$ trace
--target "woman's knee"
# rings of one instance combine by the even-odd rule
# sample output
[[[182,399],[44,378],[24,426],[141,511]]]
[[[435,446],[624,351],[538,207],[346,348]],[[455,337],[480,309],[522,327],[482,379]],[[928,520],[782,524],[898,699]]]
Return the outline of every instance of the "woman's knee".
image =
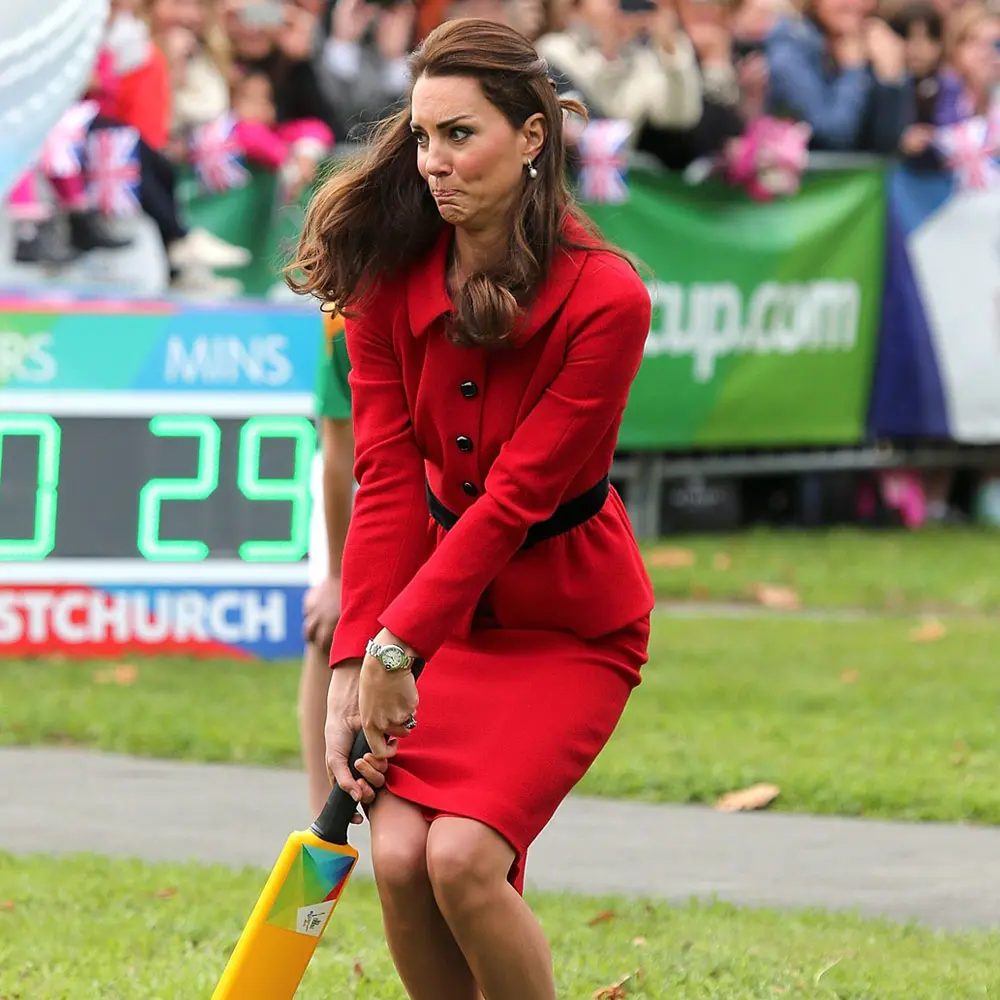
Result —
[[[427,871],[438,905],[444,911],[459,912],[473,910],[479,906],[488,905],[505,882],[515,855],[513,848],[496,832],[483,824],[469,819],[442,817],[431,825],[426,848]]]
[[[374,874],[381,893],[391,895],[406,895],[428,884],[427,857],[427,842],[429,825],[416,808],[383,792],[377,798],[371,817],[371,845]]]

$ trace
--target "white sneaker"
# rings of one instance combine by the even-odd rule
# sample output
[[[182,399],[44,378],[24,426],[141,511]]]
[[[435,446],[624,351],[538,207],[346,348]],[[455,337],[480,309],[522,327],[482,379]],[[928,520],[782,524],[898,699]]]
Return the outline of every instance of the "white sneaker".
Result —
[[[243,294],[244,286],[238,279],[216,275],[207,270],[196,268],[189,268],[179,271],[171,283],[170,292],[211,300],[233,299]]]
[[[193,265],[198,265],[214,268],[236,268],[246,266],[251,262],[252,256],[249,250],[228,243],[202,228],[191,229],[184,238],[173,243],[170,247],[168,255],[171,263],[175,268],[181,269]]]

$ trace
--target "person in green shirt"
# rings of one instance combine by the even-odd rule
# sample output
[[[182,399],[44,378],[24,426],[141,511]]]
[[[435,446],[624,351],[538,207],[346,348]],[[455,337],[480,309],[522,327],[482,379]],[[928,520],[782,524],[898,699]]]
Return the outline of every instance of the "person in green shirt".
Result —
[[[307,642],[300,681],[299,700],[300,737],[312,816],[318,816],[332,787],[326,765],[325,731],[330,673],[328,658],[333,634],[340,612],[341,564],[353,498],[353,459],[354,443],[351,416],[351,395],[348,379],[350,368],[341,315],[324,311],[322,346],[315,397],[321,442],[311,470],[312,518],[308,558],[309,588],[304,599],[304,631]]]

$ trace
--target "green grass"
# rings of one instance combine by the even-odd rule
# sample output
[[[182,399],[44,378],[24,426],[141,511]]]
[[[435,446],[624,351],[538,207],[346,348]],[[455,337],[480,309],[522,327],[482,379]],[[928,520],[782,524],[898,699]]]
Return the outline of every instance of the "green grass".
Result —
[[[772,808],[800,812],[1000,823],[1000,714],[1000,672],[996,668],[1000,623],[992,620],[949,621],[945,637],[933,642],[914,642],[915,619],[868,620],[854,624],[801,620],[727,620],[681,619],[660,615],[655,618],[650,661],[616,734],[578,790],[604,796],[678,802],[713,802],[720,794],[761,780],[777,784],[782,792]],[[131,686],[94,683],[95,664],[0,662],[0,744],[67,742],[140,755],[299,766],[295,703],[299,665],[136,659],[137,677]]]
[[[981,932],[946,934],[917,927],[814,912],[787,914],[715,904],[653,905],[642,901],[528,894],[551,940],[561,1000],[587,1000],[599,989],[642,968],[644,974],[626,985],[629,999],[712,1000],[932,1000],[995,996],[1000,983],[997,961],[1000,935]],[[38,856],[16,858],[0,852],[0,996],[5,1000],[187,1000],[209,996],[267,873],[190,865],[152,865],[84,856],[64,857],[57,862]],[[404,1000],[383,940],[374,885],[357,877],[350,883],[297,994],[298,1000],[324,1000],[334,997]],[[613,918],[588,927],[590,917],[612,910]]]
[[[581,792],[662,801],[711,802],[726,791],[761,781],[777,784],[782,793],[772,808],[797,812],[1000,823],[1000,791],[994,779],[1000,767],[1000,675],[995,668],[1000,624],[986,621],[952,622],[943,638],[933,643],[912,640],[913,621],[868,621],[848,625],[828,622],[756,620],[659,620],[656,624],[652,659],[611,744],[581,784]]]
[[[794,587],[806,608],[861,608],[884,612],[939,610],[996,614],[1000,609],[1000,531],[947,528],[915,532],[838,529],[826,531],[752,531],[737,535],[679,537],[643,547],[647,556],[659,549],[680,549],[692,552],[696,561],[690,567],[649,567],[657,595],[662,599],[752,601],[755,584],[784,585]],[[729,569],[717,569],[713,561],[718,553],[729,557]]]

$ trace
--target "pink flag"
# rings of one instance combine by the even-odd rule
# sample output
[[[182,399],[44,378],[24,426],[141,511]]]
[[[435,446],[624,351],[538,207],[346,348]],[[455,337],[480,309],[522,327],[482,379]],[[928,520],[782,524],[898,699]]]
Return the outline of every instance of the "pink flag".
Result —
[[[625,179],[628,166],[626,144],[632,132],[632,125],[628,121],[619,119],[596,119],[585,126],[580,137],[581,167],[579,182],[581,200],[597,203],[620,203],[628,200],[628,190]]]
[[[958,186],[965,190],[987,190],[997,185],[1000,173],[994,159],[999,147],[1000,132],[991,121],[981,115],[935,130],[934,143],[944,156],[948,167],[954,173]]]
[[[95,207],[107,216],[127,216],[137,214],[140,210],[138,191],[141,175],[137,152],[139,133],[135,128],[128,126],[102,128],[91,132],[88,138],[89,186]]]
[[[208,191],[221,192],[244,186],[250,175],[241,162],[242,149],[234,138],[235,117],[228,113],[194,130],[191,142],[192,161],[201,185]]]

